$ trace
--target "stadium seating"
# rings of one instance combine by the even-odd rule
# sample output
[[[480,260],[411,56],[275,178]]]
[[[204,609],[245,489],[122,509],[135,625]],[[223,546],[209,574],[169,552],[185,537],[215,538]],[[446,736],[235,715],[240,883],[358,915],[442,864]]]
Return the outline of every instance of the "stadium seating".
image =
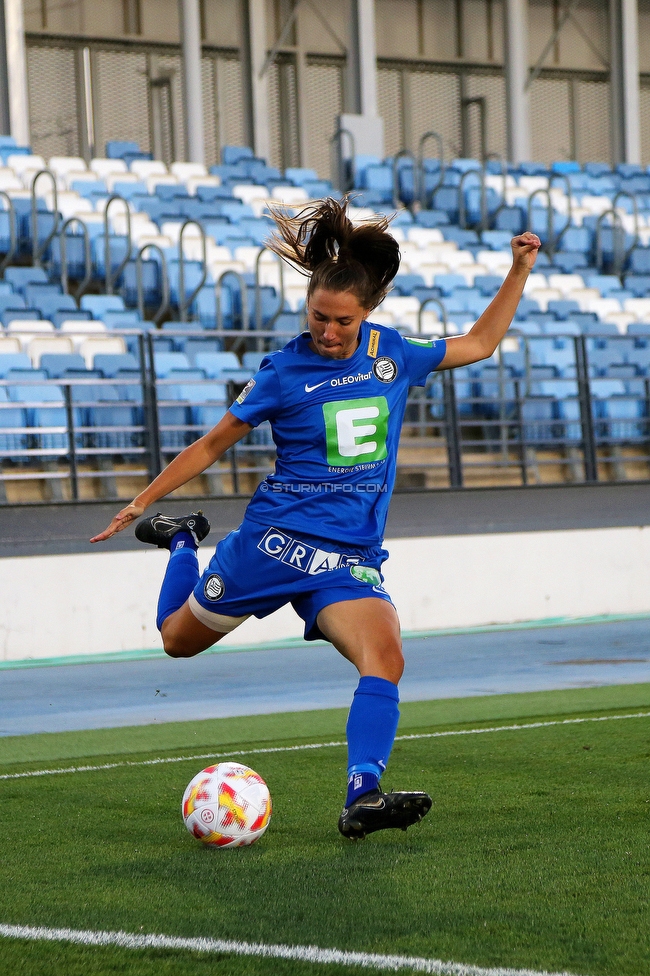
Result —
[[[153,360],[163,451],[173,453],[219,419],[236,390],[251,377],[267,350],[279,348],[302,327],[306,280],[263,248],[272,226],[267,208],[280,200],[294,207],[337,190],[311,169],[292,167],[281,173],[243,147],[224,146],[221,163],[214,167],[156,161],[132,142],[111,142],[104,158],[53,157],[48,161],[15,147],[0,145],[3,187],[16,213],[19,242],[17,263],[6,268],[0,287],[0,449],[69,451],[65,391],[69,388],[84,433],[80,443],[86,449],[123,452],[142,447],[141,381]],[[509,237],[525,228],[528,212],[545,245],[516,314],[510,347],[504,343],[500,360],[455,372],[454,385],[461,423],[519,422],[527,444],[566,446],[580,442],[584,420],[575,384],[584,354],[591,390],[594,433],[598,444],[638,444],[646,435],[646,385],[650,372],[650,174],[597,164],[511,165],[504,179],[497,165],[452,159],[441,172],[437,160],[424,161],[427,208],[416,207],[413,160],[401,159],[397,168],[397,188],[403,208],[391,225],[403,259],[393,289],[372,317],[407,334],[441,335],[467,329],[484,312],[510,267]],[[65,252],[56,234],[36,266],[26,266],[32,252],[31,191],[34,172],[46,165],[57,179],[59,216],[80,218],[66,233]],[[393,209],[393,160],[358,156],[350,166],[357,195],[350,213],[356,219]],[[38,240],[43,247],[55,219],[51,186],[43,177],[36,199]],[[613,229],[598,224],[620,190],[636,195],[638,222],[628,197],[616,201],[626,245],[621,253]],[[440,382],[429,384],[429,417],[440,420],[445,412]],[[28,372],[43,400],[23,400],[30,384],[11,382],[14,370]],[[8,247],[7,200],[0,204],[0,249]],[[91,243],[91,266],[78,300],[73,293],[87,273],[82,222]],[[483,222],[480,183],[485,179],[487,226]],[[109,193],[122,196],[104,213]],[[263,431],[257,446],[269,442]]]

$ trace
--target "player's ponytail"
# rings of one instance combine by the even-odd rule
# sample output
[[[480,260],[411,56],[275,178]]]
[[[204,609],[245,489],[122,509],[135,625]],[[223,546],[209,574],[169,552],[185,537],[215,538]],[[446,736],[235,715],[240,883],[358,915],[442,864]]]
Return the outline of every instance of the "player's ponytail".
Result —
[[[348,200],[338,201],[330,198],[293,216],[279,208],[272,208],[271,212],[276,225],[276,232],[267,243],[268,247],[310,277],[308,297],[318,288],[339,292],[350,291],[355,294],[362,308],[370,311],[380,304],[399,268],[400,259],[399,246],[388,230],[389,219],[381,215],[354,226],[348,215]]]

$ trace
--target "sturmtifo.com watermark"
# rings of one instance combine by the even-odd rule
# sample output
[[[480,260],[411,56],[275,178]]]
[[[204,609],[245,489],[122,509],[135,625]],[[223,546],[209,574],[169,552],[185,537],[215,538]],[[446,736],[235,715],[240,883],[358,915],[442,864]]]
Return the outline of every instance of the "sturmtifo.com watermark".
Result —
[[[271,483],[264,481],[259,485],[259,490],[263,492],[280,493],[291,493],[300,494],[304,493],[327,494],[343,494],[366,493],[372,494],[385,493],[389,490],[386,484],[378,484],[368,483],[354,484],[346,483],[342,484],[334,483],[281,483],[277,482]]]

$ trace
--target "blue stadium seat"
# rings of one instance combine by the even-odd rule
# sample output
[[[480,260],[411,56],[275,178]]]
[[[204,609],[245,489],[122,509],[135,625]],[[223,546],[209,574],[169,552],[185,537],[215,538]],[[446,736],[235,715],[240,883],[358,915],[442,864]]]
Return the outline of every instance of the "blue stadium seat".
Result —
[[[572,252],[581,252],[586,253],[591,250],[593,242],[593,235],[587,226],[577,227],[570,226],[564,233],[562,239],[562,250]]]
[[[180,351],[184,352],[191,364],[195,364],[195,358],[197,354],[222,352],[222,341],[217,338],[212,338],[206,335],[204,339],[194,336],[190,338],[177,337],[175,343],[176,348]]]
[[[440,274],[434,276],[434,285],[439,288],[444,296],[451,296],[455,288],[465,287],[466,283],[466,279],[462,275],[450,273],[451,274]]]
[[[45,283],[31,283],[24,286],[23,291],[26,304],[36,308],[41,298],[55,297],[59,298],[63,297],[61,285],[57,283],[47,282]]]
[[[155,369],[157,378],[165,378],[171,370],[178,369],[186,369],[190,368],[190,364],[186,354],[179,352],[160,352],[154,351]]]
[[[639,274],[631,273],[624,276],[625,288],[633,293],[637,297],[647,297],[650,293],[650,274]]]
[[[27,285],[39,283],[48,284],[48,279],[45,270],[41,267],[29,267],[11,266],[6,268],[4,277],[7,282],[11,283],[15,291],[22,292]]]
[[[0,386],[0,452],[7,453],[26,450],[28,446],[28,435],[24,430],[27,426],[27,419],[25,411],[21,408],[11,405],[6,388]]]
[[[118,390],[114,387],[100,386],[97,390],[97,395],[92,407],[88,408],[87,415],[87,426],[94,428],[91,434],[90,443],[91,447],[118,450],[127,450],[135,445],[137,440],[137,435],[134,431],[126,429],[113,430],[109,428],[127,428],[135,426],[137,422],[133,407],[118,402],[122,399]]]
[[[599,321],[588,323],[582,325],[582,332],[586,335],[607,335],[616,336],[620,334],[618,328],[614,323],[597,320]]]
[[[592,407],[595,421],[594,430],[597,441],[614,442],[635,440],[644,435],[644,424],[639,422],[646,413],[644,399],[629,393],[622,379],[613,379],[594,379],[591,383]]]
[[[471,417],[475,415],[475,393],[473,375],[468,367],[460,367],[453,370],[453,377],[458,417],[465,418]]]
[[[117,180],[113,185],[113,193],[118,195],[129,201],[136,197],[147,193],[147,185],[142,181],[137,181]]]
[[[305,181],[311,181],[318,180],[318,175],[315,170],[301,167],[289,167],[285,169],[285,175],[286,179],[291,180],[296,186],[302,186]]]
[[[554,255],[553,261],[555,266],[562,272],[569,274],[576,272],[583,268],[588,268],[589,262],[587,255],[581,252],[557,251]]]
[[[449,223],[449,216],[444,210],[432,209],[423,209],[417,213],[415,223],[419,226],[430,228],[442,226]]]
[[[185,298],[189,297],[201,280],[203,269],[200,261],[184,261],[184,276]],[[178,305],[180,294],[180,280],[179,263],[176,259],[168,262],[168,276],[170,291],[170,299],[173,305]]]
[[[565,320],[571,318],[574,312],[580,312],[580,305],[575,301],[563,299],[565,300],[550,300],[548,303],[548,311],[552,313],[558,320]]]
[[[487,419],[493,419],[501,417],[504,408],[506,418],[513,415],[515,404],[515,389],[512,372],[506,365],[503,369],[493,365],[487,365],[476,371],[478,399],[477,408],[480,415]]]
[[[636,336],[650,336],[650,323],[632,322],[627,326],[627,335]]]
[[[190,404],[189,408],[190,414],[190,424],[203,428],[196,433],[200,436],[205,430],[213,427],[224,417],[228,406],[226,385],[222,383],[206,383],[202,384],[184,384],[178,387],[178,398],[186,401]]]
[[[393,285],[396,293],[402,295],[411,295],[414,288],[426,288],[424,278],[418,274],[405,274],[398,274],[393,280]]]
[[[524,295],[519,303],[517,311],[517,317],[526,318],[540,312],[539,304],[534,299]]]
[[[497,251],[503,251],[510,247],[510,241],[512,236],[509,231],[503,230],[488,230],[482,232],[481,237],[482,243],[486,244],[491,249]]]
[[[68,353],[45,353],[41,356],[40,363],[40,368],[45,371],[50,378],[59,378],[63,376],[66,370],[85,370],[85,360],[80,354]]]
[[[240,146],[224,145],[221,154],[222,162],[226,165],[232,165],[238,163],[243,160],[254,159],[254,152],[250,147]]]
[[[273,329],[274,333],[280,333],[272,341],[272,347],[275,349],[282,349],[290,339],[300,333],[302,321],[302,317],[300,313],[288,312],[283,312],[278,316],[273,325]]]
[[[477,275],[474,279],[474,287],[479,289],[481,293],[487,297],[493,297],[497,292],[501,286],[503,279],[495,275]]]
[[[125,311],[124,299],[118,295],[85,295],[81,297],[80,308],[86,311],[90,311],[94,318],[101,319],[105,312],[114,311]]]
[[[518,206],[507,206],[500,210],[495,217],[495,230],[508,232],[512,236],[522,233],[526,226],[527,218],[523,208]]]
[[[224,370],[234,370],[236,371],[240,369],[240,363],[234,352],[198,352],[195,357],[195,366],[204,370],[207,377],[216,379],[221,378],[221,375]]]
[[[36,449],[45,451],[58,450],[66,452],[68,449],[67,417],[63,392],[58,386],[35,385],[12,385],[7,387],[9,399],[14,402],[26,404],[27,425],[31,428],[58,428],[37,435],[32,432]]]
[[[33,304],[39,311],[42,317],[49,320],[57,313],[65,313],[64,318],[68,317],[68,313],[76,313],[78,310],[75,300],[70,294],[59,294],[41,297],[34,300]]]
[[[0,312],[8,308],[19,309],[25,309],[26,304],[22,295],[18,293],[10,293],[8,294],[0,294]]]
[[[575,368],[576,364],[574,342],[570,339],[548,337],[536,338],[532,337],[528,339],[529,346],[530,362],[537,365],[554,366],[560,374],[568,368]]]
[[[615,275],[596,274],[592,275],[584,275],[585,287],[598,289],[603,297],[609,296],[611,292],[620,290],[621,286],[619,278]]]
[[[112,378],[116,376],[119,371],[128,370],[137,371],[139,376],[139,366],[138,361],[135,356],[129,353],[114,354],[102,353],[97,353],[93,359],[93,366],[95,370],[100,370],[103,376]]]
[[[113,159],[121,159],[126,154],[138,153],[140,149],[139,144],[133,141],[117,140],[112,140],[107,142],[105,148],[106,154],[106,158]]]
[[[145,325],[141,319],[138,312],[134,310],[126,310],[122,311],[111,311],[103,312],[101,318],[108,329],[114,330],[129,329],[142,329]]]
[[[580,326],[572,320],[565,320],[561,321],[548,321],[542,324],[542,328],[543,334],[548,335],[562,336],[573,335],[580,335],[581,331]]]
[[[478,234],[475,230],[467,230],[453,225],[445,226],[441,229],[443,236],[446,241],[455,241],[458,245],[459,249],[467,249],[472,245],[480,245]]]
[[[55,311],[47,316],[53,323],[56,329],[60,328],[63,322],[76,320],[81,321],[88,321],[92,319],[92,315],[88,312],[76,308],[74,309],[66,309],[62,311]]]
[[[243,354],[243,365],[245,369],[256,372],[259,368],[263,359],[267,354],[263,352],[256,352],[250,351]]]
[[[553,163],[551,169],[553,173],[558,173],[566,175],[580,173],[581,171],[581,165],[577,161],[571,160],[561,160]]]
[[[0,379],[6,377],[7,373],[14,369],[31,369],[31,361],[29,356],[25,353],[0,353]]]
[[[632,251],[630,256],[629,265],[630,271],[637,274],[650,274],[650,247],[635,247]]]
[[[37,320],[41,318],[40,312],[34,308],[5,308],[0,314],[0,319],[3,325],[7,326],[10,322],[18,320]]]

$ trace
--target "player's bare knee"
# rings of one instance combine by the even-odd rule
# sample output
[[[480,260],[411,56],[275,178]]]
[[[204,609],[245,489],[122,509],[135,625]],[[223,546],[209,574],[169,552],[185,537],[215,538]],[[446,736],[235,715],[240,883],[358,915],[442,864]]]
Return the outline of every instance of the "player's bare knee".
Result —
[[[187,650],[182,642],[170,637],[171,638],[163,639],[163,647],[166,654],[173,658],[181,658],[189,656]]]
[[[399,682],[403,674],[404,668],[404,659],[401,648],[400,646],[395,646],[388,658],[388,664],[392,674],[391,680],[396,684]]]
[[[162,628],[161,633],[165,653],[172,658],[181,658],[191,656],[192,652],[188,649],[187,644],[182,635],[177,632],[172,626],[166,626],[167,620]]]

